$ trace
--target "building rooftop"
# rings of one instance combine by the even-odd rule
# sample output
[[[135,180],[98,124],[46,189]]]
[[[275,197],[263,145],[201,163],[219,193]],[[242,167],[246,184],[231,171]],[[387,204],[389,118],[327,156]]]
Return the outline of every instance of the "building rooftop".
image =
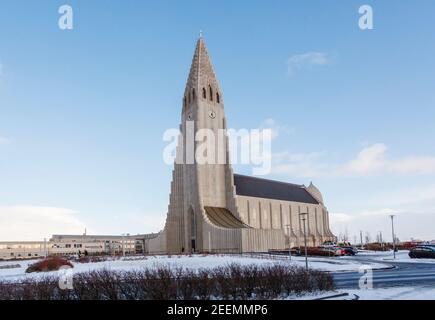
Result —
[[[236,195],[262,198],[296,202],[312,204],[320,204],[306,189],[305,186],[283,182],[235,174],[234,177],[234,182],[236,189]]]
[[[83,235],[53,235],[51,239],[49,240],[54,241],[62,239],[96,239],[100,240],[109,239],[123,239],[121,238],[128,239],[146,239],[155,237],[158,234],[135,234],[137,235],[132,234],[123,236],[124,235],[85,235],[81,234]]]

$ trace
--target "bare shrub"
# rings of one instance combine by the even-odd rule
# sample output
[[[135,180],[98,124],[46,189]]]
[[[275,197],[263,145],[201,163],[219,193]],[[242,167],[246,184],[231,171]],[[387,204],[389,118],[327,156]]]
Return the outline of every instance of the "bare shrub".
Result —
[[[188,300],[192,300],[196,298],[197,293],[195,289],[198,289],[199,283],[198,284],[199,279],[198,275],[194,271],[190,270],[186,270],[182,268],[176,268],[175,273],[178,289],[178,293],[177,295],[179,299]]]
[[[236,288],[233,285],[229,276],[229,273],[228,266],[223,267],[222,265],[222,267],[218,267],[212,270],[211,273],[211,277],[215,280],[216,284],[216,292],[218,292],[223,299],[233,299],[233,295]]]
[[[240,289],[242,299],[248,299],[252,298],[257,295],[259,291],[264,291],[263,289],[259,290],[261,285],[258,280],[262,277],[261,269],[257,265],[253,264],[243,267],[241,271],[242,271],[241,278],[239,279],[239,283],[241,290]]]
[[[216,290],[216,281],[211,276],[211,271],[208,269],[201,269],[197,272],[196,287],[195,286],[196,290],[197,297],[201,300],[208,300],[212,298],[212,297],[219,296],[219,294]]]

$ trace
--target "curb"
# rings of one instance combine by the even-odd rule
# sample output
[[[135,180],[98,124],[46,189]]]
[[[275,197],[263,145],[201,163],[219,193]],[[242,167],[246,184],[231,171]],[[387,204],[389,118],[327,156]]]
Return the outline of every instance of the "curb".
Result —
[[[379,271],[388,270],[396,269],[398,267],[390,265],[389,266],[380,268],[374,268],[371,270],[375,271]],[[339,271],[326,271],[329,273],[354,273],[354,272],[358,273],[358,270],[341,270]]]
[[[342,294],[337,294],[329,296],[313,299],[314,300],[325,300],[335,298],[344,297],[349,296],[349,293],[340,293]]]
[[[344,297],[350,297],[350,294],[348,293],[340,293],[342,294],[337,294],[325,297],[318,298],[312,300],[325,300],[337,298]],[[354,297],[349,300],[353,301],[357,301],[361,299],[360,298],[358,295],[354,294],[352,294],[353,296]]]

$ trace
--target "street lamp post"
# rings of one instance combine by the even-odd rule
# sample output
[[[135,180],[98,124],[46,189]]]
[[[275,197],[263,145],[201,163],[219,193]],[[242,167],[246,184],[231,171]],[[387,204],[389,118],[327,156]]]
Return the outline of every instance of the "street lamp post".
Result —
[[[394,226],[394,217],[395,217],[394,215],[390,215],[391,220],[392,224],[392,229],[393,245],[393,251],[394,259],[396,259],[396,246]]]
[[[299,222],[299,226],[297,234],[297,244],[299,252],[300,254],[301,247],[300,235],[301,236],[300,224]]]
[[[289,253],[289,259],[291,262],[291,226],[292,225],[288,224],[286,226],[288,229],[288,236],[289,238],[288,237]]]
[[[309,213],[300,213],[299,216],[302,217],[303,224],[304,236],[304,240],[305,258],[306,269],[308,272],[308,259],[307,244],[306,227],[306,222],[307,218],[305,216],[309,215],[307,214]]]
[[[48,255],[47,244],[47,240],[48,239],[44,238],[44,255],[46,259]]]

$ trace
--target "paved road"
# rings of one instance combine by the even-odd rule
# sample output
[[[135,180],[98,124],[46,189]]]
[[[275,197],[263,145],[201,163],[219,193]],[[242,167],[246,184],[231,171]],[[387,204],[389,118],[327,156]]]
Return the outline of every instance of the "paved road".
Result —
[[[394,269],[373,271],[373,285],[375,288],[379,287],[408,286],[435,285],[435,264],[415,263],[396,263],[389,261],[384,263],[394,266]],[[337,288],[356,289],[359,287],[359,279],[361,278],[362,274],[355,272],[347,272],[343,273],[334,273],[334,278]],[[381,261],[365,256],[356,256],[354,260],[372,262],[379,262]]]

